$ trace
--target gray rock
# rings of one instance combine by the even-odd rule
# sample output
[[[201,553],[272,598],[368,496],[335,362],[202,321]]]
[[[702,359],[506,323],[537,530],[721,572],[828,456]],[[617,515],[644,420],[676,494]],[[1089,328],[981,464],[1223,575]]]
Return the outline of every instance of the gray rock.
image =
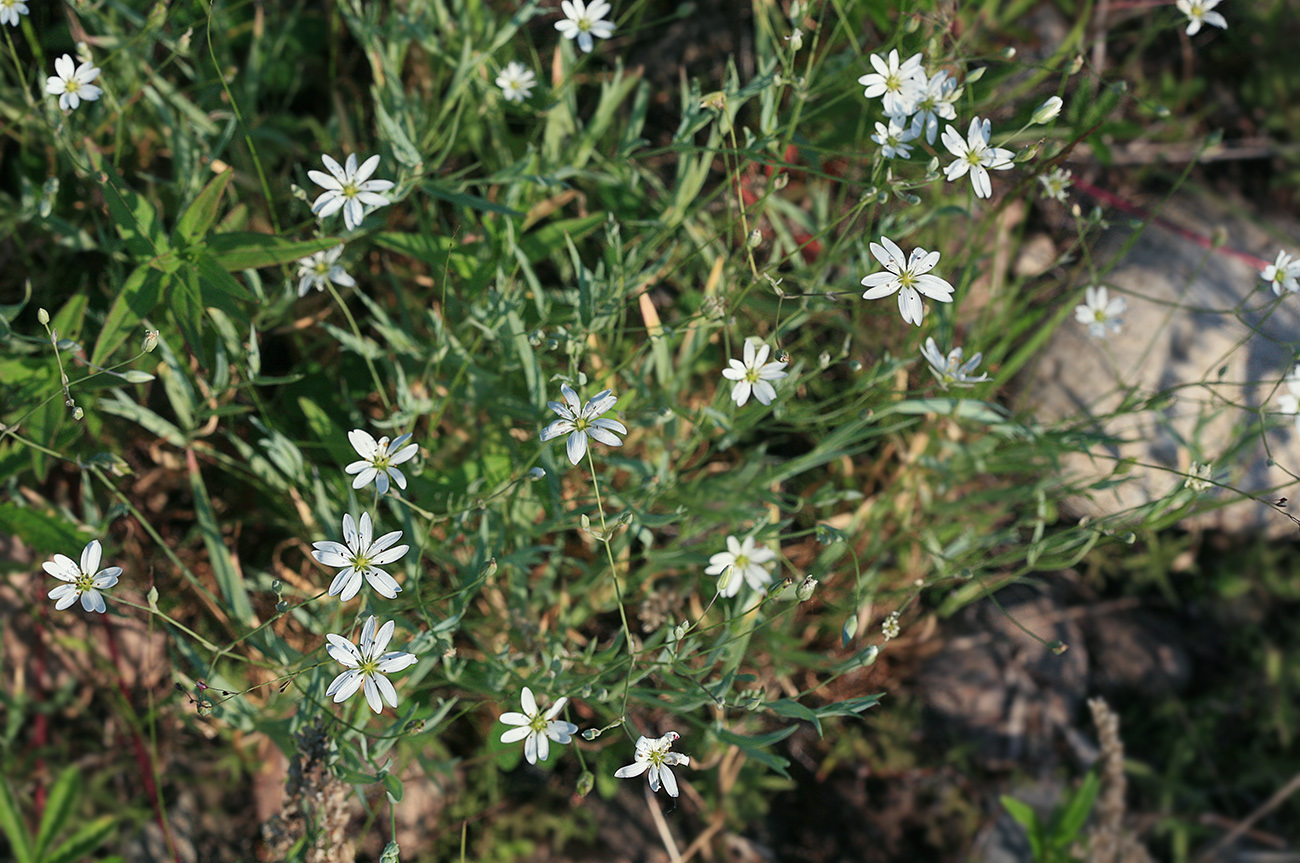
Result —
[[[1122,333],[1096,340],[1070,315],[1061,324],[1032,371],[1020,406],[1041,422],[1075,421],[1080,429],[1116,438],[1063,460],[1062,475],[1087,489],[1066,502],[1076,515],[1111,516],[1124,513],[1133,524],[1176,511],[1196,498],[1197,507],[1218,506],[1190,517],[1188,523],[1242,533],[1292,534],[1298,527],[1267,502],[1288,495],[1300,503],[1300,448],[1295,425],[1276,411],[1300,343],[1300,293],[1274,298],[1250,256],[1272,263],[1279,249],[1300,253],[1300,223],[1272,224],[1268,233],[1226,202],[1185,192],[1174,196],[1159,213],[1170,223],[1205,238],[1222,237],[1222,248],[1207,249],[1179,231],[1154,222],[1138,233],[1132,220],[1118,215],[1089,253],[1100,274],[1095,280],[1128,302]],[[1181,487],[1192,462],[1213,463],[1215,480],[1227,486],[1196,495]]]

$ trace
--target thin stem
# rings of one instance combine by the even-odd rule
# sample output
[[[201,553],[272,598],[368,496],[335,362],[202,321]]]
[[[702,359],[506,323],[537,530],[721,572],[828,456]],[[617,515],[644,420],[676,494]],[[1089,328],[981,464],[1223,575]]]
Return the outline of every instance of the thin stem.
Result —
[[[326,285],[335,301],[345,316],[358,343],[362,342],[363,338],[356,320],[344,302],[333,282],[327,280]],[[392,413],[392,406],[387,393],[387,389],[380,379],[373,361],[367,353],[361,350],[361,355],[369,370],[378,393],[384,404],[386,412]]]
[[[601,540],[606,552],[615,589],[620,617],[627,646],[629,661],[628,673],[624,680],[624,690],[621,714],[625,716],[628,702],[632,672],[635,664],[636,654],[633,649],[632,639],[616,565],[609,540],[609,532],[590,444],[587,448],[587,459],[593,482],[593,488],[597,503],[601,526]]]

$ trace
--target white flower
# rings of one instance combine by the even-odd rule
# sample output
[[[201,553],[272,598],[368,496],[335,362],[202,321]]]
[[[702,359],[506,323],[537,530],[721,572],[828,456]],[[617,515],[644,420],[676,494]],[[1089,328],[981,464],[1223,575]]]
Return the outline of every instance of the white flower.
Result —
[[[1300,431],[1300,366],[1291,372],[1284,380],[1289,392],[1279,395],[1279,408],[1282,413],[1294,416],[1294,420],[1297,430]]]
[[[346,287],[355,286],[356,282],[337,262],[343,251],[344,246],[340,245],[334,248],[317,252],[298,261],[298,296],[303,297],[312,287],[323,292],[325,284],[329,282]]]
[[[775,559],[777,555],[770,548],[756,547],[753,537],[747,537],[742,544],[733,536],[728,536],[726,540],[728,551],[712,555],[705,571],[706,575],[719,575],[718,593],[725,597],[734,597],[739,591],[743,580],[754,590],[762,592],[773,579],[773,575],[764,565]]]
[[[918,136],[923,129],[928,143],[933,144],[938,133],[939,119],[956,120],[956,112],[953,104],[960,94],[960,89],[955,78],[941,70],[927,80],[917,99],[912,124],[913,137]]]
[[[909,128],[902,125],[898,118],[890,118],[887,126],[879,121],[875,123],[876,134],[871,136],[871,140],[882,146],[882,153],[885,158],[910,158],[911,148],[905,143],[917,137],[918,132],[915,126]]]
[[[13,26],[18,26],[20,16],[29,14],[29,7],[21,0],[0,0],[0,26],[7,23]]]
[[[918,96],[926,83],[921,54],[916,54],[900,64],[898,50],[892,48],[887,61],[874,53],[869,59],[876,72],[861,76],[857,82],[865,87],[864,96],[870,99],[881,95],[885,113],[892,117],[903,117],[912,114]]]
[[[803,34],[802,30],[796,27],[789,36],[783,38],[790,44],[793,53],[797,53],[803,46]]]
[[[519,726],[505,731],[501,736],[501,742],[508,743],[524,740],[524,755],[529,764],[536,764],[538,760],[547,761],[549,754],[549,741],[564,744],[570,743],[573,735],[578,731],[578,726],[570,722],[556,719],[567,702],[567,697],[561,697],[544,714],[539,708],[530,687],[523,687],[520,700],[523,712],[506,712],[501,715],[500,721],[508,725]]]
[[[540,434],[540,441],[545,442],[564,434],[569,434],[566,446],[567,455],[572,464],[577,465],[587,453],[587,437],[610,446],[621,446],[622,442],[615,433],[627,435],[628,431],[622,422],[599,417],[613,407],[617,400],[610,389],[603,390],[591,398],[585,406],[581,406],[576,392],[565,383],[560,389],[567,404],[554,401],[548,402],[548,407],[561,417],[548,425]]]
[[[637,740],[633,764],[619,768],[614,774],[616,778],[628,778],[638,776],[648,772],[647,778],[652,791],[658,792],[661,784],[671,797],[679,796],[677,780],[669,768],[680,765],[689,765],[690,760],[688,756],[670,751],[672,744],[681,737],[678,733],[671,731],[662,737],[653,739],[642,736]]]
[[[586,54],[593,50],[593,36],[605,39],[612,37],[614,26],[613,22],[601,19],[611,11],[611,5],[603,0],[593,0],[588,6],[581,0],[562,0],[561,8],[567,19],[555,22],[555,28],[567,39],[577,39],[579,49]]]
[[[88,62],[82,63],[74,69],[74,61],[70,55],[65,54],[55,60],[56,75],[48,78],[46,88],[48,94],[59,96],[60,109],[75,110],[82,100],[91,101],[97,100],[102,92],[101,88],[92,83],[100,73],[99,69]]]
[[[364,624],[359,648],[346,638],[332,633],[326,635],[329,655],[348,669],[337,676],[326,690],[326,695],[338,704],[353,695],[364,684],[365,699],[376,714],[382,712],[381,696],[395,710],[399,704],[395,688],[385,675],[404,670],[419,661],[415,655],[401,651],[384,652],[392,636],[395,625],[393,621],[388,621],[376,631],[376,618],[371,614]]]
[[[1070,171],[1056,167],[1048,174],[1038,176],[1038,180],[1043,187],[1043,194],[1047,197],[1065,203],[1067,199],[1067,192],[1072,184],[1072,175]]]
[[[1013,168],[1012,160],[1015,154],[1011,150],[989,146],[991,127],[989,120],[976,117],[971,122],[965,142],[959,132],[951,125],[946,126],[942,135],[942,141],[947,149],[957,158],[945,170],[947,181],[953,181],[969,172],[976,197],[987,198],[991,196],[991,183],[987,169],[1004,170]]]
[[[1194,463],[1190,467],[1184,483],[1185,487],[1194,492],[1203,492],[1212,487],[1213,466],[1209,464]]]
[[[1283,290],[1294,292],[1300,289],[1300,260],[1295,259],[1284,251],[1279,250],[1275,263],[1265,268],[1261,274],[1261,278],[1269,284],[1275,294],[1280,296]]]
[[[952,302],[953,287],[943,279],[927,273],[939,262],[939,251],[929,252],[921,248],[914,249],[909,257],[905,257],[900,247],[888,238],[882,236],[881,244],[871,243],[870,248],[877,260],[887,268],[887,272],[870,274],[861,280],[861,284],[869,289],[863,294],[863,299],[879,299],[897,292],[900,312],[904,320],[919,326],[924,312],[920,294],[940,302]]]
[[[988,374],[982,374],[977,378],[970,375],[981,363],[982,353],[977,353],[963,364],[963,348],[954,347],[945,358],[932,337],[927,337],[921,352],[941,386],[946,389],[950,386],[971,386],[988,380]]]
[[[44,563],[43,568],[47,573],[67,583],[58,585],[49,591],[48,597],[56,602],[56,610],[68,609],[80,597],[81,605],[86,612],[106,612],[106,604],[100,592],[116,585],[123,570],[119,567],[110,567],[99,571],[102,552],[99,540],[92,540],[83,550],[79,564],[65,555],[56,554],[52,560]]]
[[[758,401],[764,405],[769,405],[776,396],[776,392],[770,381],[778,380],[788,376],[784,370],[786,362],[766,362],[771,347],[763,343],[756,348],[756,339],[746,339],[743,349],[743,361],[735,359],[728,359],[730,367],[721,371],[724,378],[734,381],[731,396],[738,406],[743,406],[749,399],[751,392]]]
[[[1177,0],[1176,7],[1188,17],[1189,23],[1186,31],[1187,35],[1195,35],[1202,27],[1204,23],[1226,29],[1228,25],[1226,20],[1220,13],[1211,11],[1219,4],[1220,0]]]
[[[399,560],[410,548],[406,545],[393,546],[402,536],[402,531],[393,531],[372,542],[372,522],[369,513],[362,513],[359,530],[352,514],[344,514],[341,527],[346,545],[333,541],[313,542],[313,557],[321,564],[332,567],[345,567],[335,577],[328,592],[330,596],[338,595],[341,601],[350,601],[359,591],[363,576],[375,591],[385,598],[392,599],[402,590],[393,577],[379,567]]]
[[[503,96],[507,101],[516,102],[521,102],[530,97],[533,89],[536,85],[536,74],[518,61],[511,61],[496,79],[495,83],[502,90]]]
[[[1077,322],[1088,326],[1090,335],[1094,338],[1105,338],[1110,333],[1118,334],[1122,327],[1121,315],[1126,311],[1126,302],[1123,297],[1108,298],[1108,290],[1103,286],[1089,286],[1086,290],[1086,302],[1076,307],[1075,314]]]
[[[389,205],[392,201],[378,193],[391,189],[395,184],[388,180],[369,180],[381,161],[379,155],[372,156],[358,167],[356,154],[349,154],[345,166],[341,166],[326,153],[321,159],[330,174],[314,170],[308,171],[309,179],[327,190],[314,201],[311,211],[320,218],[328,217],[342,208],[346,229],[353,230],[359,226],[370,209]]]
[[[886,642],[893,639],[900,634],[901,628],[899,622],[900,615],[898,611],[894,611],[888,616],[882,624],[882,634]]]
[[[410,460],[418,453],[418,444],[402,447],[413,436],[409,433],[402,435],[390,443],[386,435],[376,441],[367,431],[356,429],[348,433],[349,440],[361,458],[345,467],[346,474],[357,474],[351,487],[358,490],[374,480],[379,494],[388,493],[390,478],[401,490],[406,488],[405,475],[395,466]]]

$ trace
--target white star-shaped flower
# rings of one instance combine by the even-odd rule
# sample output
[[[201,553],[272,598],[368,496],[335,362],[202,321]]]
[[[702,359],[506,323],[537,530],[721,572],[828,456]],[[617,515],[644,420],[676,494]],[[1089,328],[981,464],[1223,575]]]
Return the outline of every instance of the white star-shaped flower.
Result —
[[[317,252],[298,261],[298,296],[302,297],[313,287],[318,291],[323,291],[325,284],[329,282],[346,287],[353,287],[357,282],[338,264],[338,260],[343,251],[344,246],[340,245],[334,248]]]
[[[18,27],[20,16],[29,14],[29,7],[21,0],[0,0],[0,25],[7,24]]]
[[[346,228],[351,231],[360,226],[366,214],[372,209],[389,205],[391,200],[379,193],[394,187],[393,181],[378,179],[369,179],[380,164],[380,155],[373,155],[358,167],[356,154],[351,154],[347,157],[345,166],[341,166],[331,156],[324,154],[321,160],[330,173],[313,170],[308,171],[309,178],[318,185],[327,190],[314,201],[311,211],[320,218],[327,217],[342,209]]]
[[[348,669],[336,677],[325,692],[337,704],[347,699],[363,686],[366,700],[376,714],[382,712],[381,696],[395,710],[398,706],[398,698],[395,688],[385,675],[404,670],[419,661],[415,655],[401,651],[385,652],[394,631],[394,621],[388,621],[376,630],[376,618],[371,614],[364,624],[359,648],[346,638],[332,633],[327,634],[329,655]]]
[[[945,126],[942,136],[943,145],[957,158],[945,170],[947,181],[953,181],[969,172],[976,197],[987,198],[991,196],[991,183],[988,170],[1005,170],[1013,167],[1014,154],[1011,150],[990,146],[991,125],[989,120],[976,117],[972,120],[965,141],[952,125]]]
[[[914,249],[909,257],[905,256],[900,247],[887,237],[882,236],[880,244],[870,243],[871,252],[888,271],[868,275],[861,280],[861,284],[869,289],[863,293],[863,299],[879,299],[897,292],[900,312],[905,321],[920,326],[924,312],[921,294],[939,302],[953,302],[953,287],[942,278],[928,274],[940,259],[939,251],[929,252],[921,248]]]
[[[739,592],[742,582],[747,582],[753,590],[763,592],[773,579],[773,575],[764,565],[774,560],[777,556],[770,548],[756,547],[754,537],[747,537],[742,544],[733,536],[728,536],[726,540],[728,551],[714,554],[710,558],[710,564],[705,570],[706,575],[718,575],[718,593],[725,597],[733,597]]]
[[[923,129],[928,143],[933,144],[938,133],[939,119],[956,120],[954,103],[961,91],[956,80],[945,71],[941,70],[930,76],[917,96],[912,123],[913,137],[917,137]]]
[[[494,81],[501,90],[506,101],[521,102],[529,98],[536,83],[535,73],[518,61],[511,61],[502,71]]]
[[[359,531],[357,522],[351,514],[345,514],[341,520],[345,544],[334,541],[318,541],[313,543],[313,557],[321,564],[332,567],[344,567],[335,577],[328,592],[330,596],[338,596],[342,602],[350,601],[359,591],[363,577],[379,595],[389,599],[395,598],[402,589],[393,577],[379,567],[399,560],[410,548],[406,545],[394,545],[402,536],[402,531],[393,531],[372,542],[373,527],[369,513],[362,513]]]
[[[916,54],[900,64],[898,50],[892,48],[886,60],[875,54],[871,55],[869,59],[876,72],[860,76],[858,83],[865,87],[864,96],[871,99],[881,95],[884,111],[888,116],[901,118],[910,115],[914,110],[917,99],[926,83],[921,54]]]
[[[917,137],[917,132],[915,127],[904,126],[898,118],[889,118],[889,125],[879,122],[875,123],[876,134],[871,136],[871,140],[881,146],[882,155],[886,158],[909,158],[912,150],[906,143]]]
[[[982,360],[982,353],[976,353],[963,364],[963,348],[955,347],[945,356],[938,347],[933,337],[927,337],[921,352],[941,386],[946,390],[950,386],[966,387],[989,380],[987,373],[974,378],[972,374]]]
[[[1213,487],[1213,466],[1209,464],[1204,464],[1193,462],[1190,467],[1183,486],[1194,492],[1203,492]]]
[[[1094,338],[1105,338],[1110,333],[1118,334],[1121,330],[1123,322],[1121,317],[1126,309],[1126,300],[1122,297],[1109,298],[1107,289],[1103,286],[1089,286],[1086,290],[1086,301],[1075,308],[1076,321],[1088,326],[1090,335]]]
[[[47,79],[46,92],[51,95],[58,95],[60,109],[75,110],[82,100],[89,101],[97,100],[102,92],[101,88],[92,83],[100,73],[99,69],[88,62],[82,63],[74,68],[73,58],[69,54],[65,54],[55,60],[56,75]]]
[[[581,0],[562,0],[561,8],[566,18],[555,23],[555,27],[565,39],[576,39],[580,50],[585,53],[590,53],[593,49],[593,36],[604,39],[612,37],[614,26],[612,21],[602,20],[611,10],[611,5],[603,0],[594,0],[588,5]]]
[[[1219,4],[1220,0],[1177,0],[1176,7],[1189,18],[1189,23],[1186,31],[1187,35],[1195,35],[1202,27],[1204,23],[1226,29],[1228,25],[1226,20],[1220,13],[1211,11]]]
[[[391,481],[405,491],[406,479],[402,471],[395,466],[411,460],[418,452],[418,444],[403,445],[413,437],[410,433],[401,435],[390,443],[387,436],[383,436],[377,441],[367,431],[356,429],[348,433],[349,440],[362,459],[346,465],[345,473],[357,475],[352,484],[353,489],[360,489],[372,481],[376,483],[378,494],[388,493]]]
[[[540,434],[540,441],[545,442],[564,434],[569,434],[566,445],[567,455],[572,464],[577,465],[587,453],[587,437],[610,446],[622,446],[622,441],[614,433],[626,435],[628,431],[622,423],[616,420],[601,418],[602,414],[613,408],[617,401],[610,388],[599,392],[582,407],[575,391],[565,383],[561,388],[565,403],[550,401],[547,406],[561,417],[548,425]]]
[[[556,719],[567,702],[567,697],[561,697],[544,714],[539,708],[530,687],[523,687],[520,700],[523,712],[506,712],[501,715],[500,721],[508,725],[517,726],[506,731],[501,735],[501,742],[509,744],[524,739],[524,755],[529,764],[536,764],[538,760],[547,761],[549,754],[550,741],[562,744],[571,743],[573,734],[578,731],[578,726],[570,722]]]
[[[107,607],[100,592],[116,585],[123,570],[120,566],[99,570],[102,552],[99,540],[93,540],[83,548],[79,565],[66,555],[56,554],[52,560],[44,563],[42,567],[47,573],[66,583],[58,585],[48,592],[48,597],[55,602],[55,610],[64,610],[74,604],[79,597],[84,611],[104,613]]]
[[[1043,194],[1047,197],[1063,203],[1067,202],[1067,192],[1072,184],[1072,173],[1067,169],[1055,168],[1049,174],[1039,175],[1038,179],[1043,188]]]
[[[723,377],[734,382],[730,398],[739,406],[743,406],[748,400],[751,394],[763,405],[769,405],[776,396],[776,391],[770,382],[788,376],[784,370],[786,362],[767,362],[771,346],[759,342],[756,348],[756,339],[745,340],[743,351],[743,360],[729,359],[729,368],[722,370]]]
[[[671,731],[662,737],[653,739],[642,736],[637,740],[633,764],[619,768],[614,774],[616,778],[632,778],[647,772],[647,778],[652,791],[658,792],[661,785],[673,797],[680,796],[677,781],[670,768],[674,766],[689,765],[690,760],[688,756],[670,751],[672,744],[681,737],[677,732]]]
[[[1260,275],[1263,281],[1269,284],[1275,294],[1280,296],[1283,291],[1295,292],[1300,289],[1300,262],[1284,251],[1279,250],[1275,263],[1265,268]]]

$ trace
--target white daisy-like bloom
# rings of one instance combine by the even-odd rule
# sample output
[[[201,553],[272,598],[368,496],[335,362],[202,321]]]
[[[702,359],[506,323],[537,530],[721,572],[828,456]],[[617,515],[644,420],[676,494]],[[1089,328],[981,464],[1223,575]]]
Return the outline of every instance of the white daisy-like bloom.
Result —
[[[1204,464],[1193,462],[1189,469],[1183,486],[1194,492],[1204,492],[1212,487],[1213,466],[1209,464]]]
[[[342,521],[344,543],[333,541],[318,541],[313,543],[313,557],[324,566],[344,567],[335,577],[328,592],[330,596],[338,596],[342,602],[350,601],[359,591],[363,577],[379,595],[392,600],[402,589],[393,577],[378,567],[395,562],[404,556],[409,549],[408,545],[394,545],[402,536],[402,531],[393,531],[372,542],[373,526],[369,513],[362,513],[360,526],[351,514],[344,514]]]
[[[391,204],[390,199],[378,193],[391,189],[395,185],[391,180],[369,179],[380,164],[380,155],[373,155],[358,167],[356,154],[349,154],[343,167],[330,156],[324,153],[321,160],[330,173],[313,170],[308,171],[309,178],[318,185],[327,190],[313,202],[311,212],[321,218],[325,218],[342,209],[346,228],[351,231],[360,226],[365,216],[370,210]]]
[[[501,90],[506,101],[517,102],[522,102],[531,96],[532,91],[536,84],[536,74],[518,61],[511,61],[502,71],[494,81]]]
[[[79,564],[64,554],[56,554],[52,560],[44,563],[42,567],[47,573],[66,583],[58,585],[48,592],[48,597],[55,602],[56,611],[71,607],[79,598],[85,612],[106,612],[106,604],[100,592],[116,585],[123,570],[119,567],[111,567],[100,570],[102,551],[99,540],[93,540],[84,547]]]
[[[1284,251],[1280,250],[1274,263],[1266,267],[1261,273],[1261,277],[1265,283],[1269,284],[1274,294],[1280,296],[1283,291],[1295,292],[1300,289],[1300,262]]]
[[[1121,331],[1123,322],[1121,317],[1126,309],[1126,300],[1122,297],[1109,298],[1106,286],[1088,286],[1085,296],[1086,301],[1075,308],[1076,321],[1088,326],[1090,335],[1094,338],[1106,338],[1108,333],[1117,334]]]
[[[395,624],[390,620],[377,629],[375,615],[370,615],[364,624],[359,647],[340,635],[330,633],[326,635],[328,642],[327,651],[332,658],[347,668],[335,678],[326,691],[326,695],[339,704],[364,686],[365,699],[376,714],[382,712],[381,696],[395,710],[398,706],[398,697],[395,688],[385,675],[404,670],[419,661],[415,655],[401,651],[385,651],[394,632]]]
[[[916,54],[900,64],[897,49],[891,49],[887,60],[874,53],[869,59],[876,72],[860,76],[858,83],[864,87],[864,97],[869,98],[883,96],[882,102],[885,113],[891,117],[905,117],[911,114],[915,108],[916,101],[926,83],[921,54]]]
[[[21,0],[0,0],[0,25],[7,24],[18,27],[20,16],[29,14],[29,9],[25,2]]]
[[[56,75],[47,78],[46,93],[59,96],[60,109],[75,110],[82,100],[91,101],[98,100],[103,90],[92,83],[99,75],[100,69],[86,62],[74,67],[74,60],[70,55],[65,54],[55,60]]]
[[[501,715],[500,721],[508,725],[517,726],[506,731],[501,735],[501,743],[512,743],[524,739],[524,755],[529,764],[536,764],[538,760],[545,761],[549,758],[550,741],[562,744],[571,743],[573,734],[578,732],[578,726],[570,722],[556,719],[567,702],[567,697],[560,697],[544,714],[540,709],[530,688],[524,687],[520,696],[522,712],[506,712]]]
[[[569,434],[566,445],[567,455],[572,464],[577,465],[586,454],[588,438],[610,446],[621,446],[623,442],[615,433],[625,435],[629,432],[621,422],[600,416],[613,408],[617,401],[610,388],[597,393],[582,407],[575,391],[565,383],[561,388],[564,403],[553,401],[548,402],[548,407],[561,417],[548,425],[540,434],[540,441],[545,442],[564,434]]]
[[[329,282],[346,287],[353,287],[357,283],[337,262],[344,249],[343,244],[334,248],[317,252],[298,261],[298,296],[303,297],[313,287],[318,291],[323,291],[325,286]]]
[[[1195,35],[1202,27],[1204,23],[1226,29],[1228,25],[1226,20],[1220,13],[1211,11],[1219,4],[1220,0],[1177,0],[1176,5],[1179,10],[1188,17],[1189,21],[1186,31],[1187,35]]]
[[[923,130],[928,143],[933,144],[938,133],[940,119],[951,121],[956,119],[955,101],[960,95],[961,91],[956,80],[945,71],[940,70],[928,78],[915,103],[915,113],[912,118],[913,137],[917,137]]]
[[[972,120],[965,141],[952,125],[945,126],[942,136],[943,145],[957,158],[945,170],[947,181],[953,181],[969,172],[976,197],[985,198],[991,197],[991,183],[988,170],[1005,170],[1013,167],[1014,154],[1011,150],[990,146],[991,125],[989,120],[976,117]]]
[[[976,353],[963,364],[963,348],[955,347],[945,356],[938,347],[933,337],[928,337],[920,351],[941,386],[945,390],[952,386],[966,387],[989,380],[987,373],[977,377],[971,376],[982,360],[982,353]]]
[[[673,743],[681,737],[677,732],[671,731],[662,737],[653,739],[642,736],[637,740],[633,764],[619,768],[614,774],[616,778],[630,778],[646,773],[651,790],[657,793],[661,786],[673,797],[679,796],[678,783],[670,768],[674,766],[687,766],[691,762],[687,755],[670,751]]]
[[[355,429],[348,433],[349,440],[362,459],[346,465],[345,474],[356,474],[352,484],[353,489],[360,489],[374,480],[379,494],[388,493],[390,480],[402,489],[406,489],[406,479],[402,471],[395,467],[415,457],[419,449],[418,444],[405,445],[413,436],[409,433],[401,435],[390,443],[386,435],[377,440],[365,430]]]
[[[739,406],[745,405],[751,394],[763,405],[769,405],[776,396],[776,391],[771,382],[786,377],[788,373],[784,371],[787,362],[767,362],[771,347],[751,338],[745,341],[743,349],[743,360],[729,359],[729,368],[721,370],[723,377],[734,382],[730,398]]]
[[[1055,168],[1050,173],[1038,176],[1038,180],[1042,186],[1044,196],[1063,203],[1067,203],[1067,193],[1072,184],[1072,173],[1068,170],[1060,168]]]
[[[881,146],[882,153],[885,158],[908,158],[911,154],[911,148],[906,144],[918,136],[915,127],[904,126],[898,118],[889,118],[889,125],[879,122],[875,123],[876,134],[871,136],[871,140]]]
[[[863,299],[879,299],[897,292],[900,312],[905,321],[920,326],[924,312],[921,294],[939,302],[952,302],[954,288],[945,280],[929,273],[941,258],[938,251],[929,252],[919,247],[912,251],[910,257],[904,255],[900,247],[887,237],[882,236],[881,244],[870,243],[871,252],[888,271],[868,275],[861,280],[861,284],[869,289],[863,293]]]
[[[572,40],[576,39],[580,50],[585,53],[590,53],[593,49],[593,36],[604,39],[611,38],[614,27],[614,22],[602,19],[612,10],[610,4],[604,0],[593,0],[589,5],[580,0],[562,0],[561,7],[566,19],[555,22],[555,27],[564,38]]]
[[[753,537],[747,537],[742,544],[733,536],[728,536],[726,540],[728,551],[712,555],[704,573],[719,576],[718,593],[725,597],[734,597],[739,591],[743,581],[756,591],[763,592],[773,579],[773,574],[764,566],[776,558],[776,553],[767,547],[757,547]]]

